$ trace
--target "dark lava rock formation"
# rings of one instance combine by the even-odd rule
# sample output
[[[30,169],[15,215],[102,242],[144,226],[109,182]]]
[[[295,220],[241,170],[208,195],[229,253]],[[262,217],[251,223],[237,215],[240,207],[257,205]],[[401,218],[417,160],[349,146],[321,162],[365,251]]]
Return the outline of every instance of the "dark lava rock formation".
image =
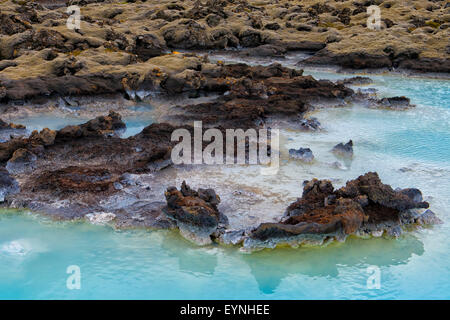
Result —
[[[147,127],[140,133],[127,139],[123,139],[117,136],[117,130],[123,130],[125,125],[122,121],[120,115],[113,112],[106,116],[102,116],[77,126],[68,126],[56,132],[45,128],[40,132],[34,131],[29,137],[14,138],[4,143],[0,143],[0,158],[13,179],[19,181],[20,192],[9,198],[12,193],[8,191],[12,184],[4,185],[5,205],[19,208],[23,207],[52,215],[59,219],[69,219],[82,218],[88,213],[107,210],[98,203],[119,191],[121,183],[128,183],[124,174],[152,172],[170,165],[170,152],[173,144],[170,140],[174,127],[167,124],[154,124]],[[67,205],[61,206],[54,205],[62,200]]]
[[[289,156],[292,158],[300,160],[304,162],[310,163],[311,162],[314,160],[314,156],[311,149],[309,148],[300,148],[298,149],[290,149],[289,152]]]
[[[183,181],[180,190],[175,187],[169,187],[165,193],[167,205],[163,210],[171,219],[174,219],[178,227],[184,236],[200,244],[207,244],[211,243],[211,235],[218,231],[219,226],[224,227],[228,224],[228,220],[226,216],[220,213],[217,208],[220,199],[213,189],[198,189],[198,191],[193,190]]]
[[[9,140],[13,137],[17,137],[25,134],[26,132],[26,127],[20,124],[8,123],[0,119],[0,143],[5,142]]]
[[[333,239],[343,240],[348,235],[369,236],[381,236],[384,232],[389,236],[400,236],[403,225],[440,223],[439,219],[429,210],[422,214],[419,209],[428,208],[428,203],[423,201],[421,192],[413,188],[395,190],[381,182],[377,174],[370,172],[351,181],[336,191],[330,181],[315,179],[305,183],[302,197],[288,207],[284,216],[276,223],[263,223],[254,229],[238,230],[228,230],[228,218],[218,210],[220,199],[213,189],[191,189],[184,181],[179,190],[171,186],[164,192],[163,185],[151,183],[162,168],[172,165],[169,156],[172,149],[171,134],[177,128],[168,124],[152,124],[136,135],[123,140],[115,133],[125,127],[119,114],[112,112],[107,116],[99,117],[81,125],[66,127],[57,131],[45,129],[40,132],[35,131],[28,137],[15,138],[0,144],[1,160],[6,167],[0,171],[0,199],[4,206],[15,208],[24,208],[60,219],[87,219],[93,223],[110,223],[119,228],[178,228],[183,236],[198,244],[204,245],[214,241],[236,244],[243,243],[244,248],[250,250],[266,247],[274,247],[281,242],[295,245],[306,243],[320,244]],[[166,205],[159,199],[164,193],[166,200]],[[186,126],[182,128],[192,131],[192,127]]]
[[[19,186],[16,180],[11,177],[8,171],[1,167],[0,172],[0,202],[6,201],[4,200],[7,195],[16,193],[20,191]]]
[[[414,105],[410,103],[410,99],[404,96],[400,96],[402,97],[391,97],[383,98],[378,100],[372,101],[372,107],[381,108],[383,108],[395,110],[403,110],[409,108],[415,107]]]
[[[449,8],[445,1],[434,1],[429,11],[415,1],[383,5],[379,31],[367,27],[367,8],[371,5],[381,5],[381,1],[349,1],[333,0],[319,3],[315,0],[304,0],[300,3],[284,0],[274,1],[240,0],[203,1],[185,0],[181,5],[168,0],[124,1],[118,6],[118,1],[87,0],[77,1],[52,0],[27,1],[5,0],[0,5],[0,102],[38,97],[45,99],[58,96],[124,93],[129,85],[143,85],[149,88],[156,88],[172,74],[199,69],[173,60],[177,49],[218,50],[233,48],[244,48],[244,54],[255,56],[281,57],[289,51],[302,50],[314,54],[303,63],[334,65],[355,69],[404,69],[422,72],[450,73],[450,61],[448,57]],[[74,29],[65,27],[70,15],[66,11],[68,5],[78,5],[81,9],[81,26]]]
[[[420,58],[418,54],[412,55],[402,53],[394,54],[388,52],[376,53],[369,53],[362,49],[347,53],[338,53],[332,52],[328,49],[324,48],[311,57],[305,60],[302,64],[309,65],[337,65],[347,69],[391,69],[396,68],[412,70],[418,72],[441,72],[450,73],[450,59],[428,58]]]
[[[188,120],[202,120],[205,126],[220,126],[226,128],[252,128],[256,127],[270,117],[287,118],[296,117],[309,110],[311,102],[322,101],[341,101],[352,96],[354,91],[341,84],[337,84],[326,80],[317,80],[310,76],[301,76],[303,72],[283,67],[279,64],[275,63],[268,66],[249,66],[245,64],[234,64],[221,66],[211,69],[202,70],[201,75],[204,80],[203,90],[210,92],[222,92],[223,94],[213,101],[199,104],[182,106],[180,114],[174,119],[183,123]],[[166,90],[182,92],[187,86],[179,81],[166,86]],[[306,126],[318,127],[318,123],[311,123]]]
[[[389,235],[399,235],[403,224],[430,222],[440,222],[430,210],[421,215],[414,209],[428,208],[429,204],[423,201],[420,191],[416,189],[393,190],[389,185],[383,184],[375,172],[371,172],[347,182],[345,186],[336,191],[330,181],[314,179],[305,183],[302,197],[288,207],[282,220],[277,223],[263,223],[251,232],[244,245],[249,247],[268,246],[275,246],[278,242],[291,243],[311,243],[320,244],[330,238],[342,239],[351,234],[362,236],[371,235],[380,236],[385,232]]]
[[[340,143],[334,146],[332,150],[333,153],[339,156],[349,158],[353,157],[353,141],[351,140],[349,140],[346,144]]]

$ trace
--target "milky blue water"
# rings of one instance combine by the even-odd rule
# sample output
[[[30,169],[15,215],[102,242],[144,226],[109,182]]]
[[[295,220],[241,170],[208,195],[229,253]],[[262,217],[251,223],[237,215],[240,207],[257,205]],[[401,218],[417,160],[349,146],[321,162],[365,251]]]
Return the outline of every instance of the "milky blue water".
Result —
[[[13,123],[25,125],[28,131],[38,130],[39,131],[45,128],[48,128],[54,130],[59,130],[68,125],[78,125],[87,122],[96,116],[88,117],[90,116],[59,112],[58,113],[52,112],[42,112],[39,114],[34,114],[24,117],[24,116],[8,119]],[[152,111],[153,110],[152,106],[147,103],[145,104],[141,104],[129,109],[133,112],[131,114],[123,116],[122,119],[126,125],[126,130],[121,135],[121,137],[126,138],[135,135],[143,130],[147,126],[154,122],[154,119]],[[109,113],[107,112],[101,112],[102,115]]]
[[[350,238],[344,243],[336,243],[325,247],[303,248],[281,248],[246,254],[233,247],[216,246],[198,247],[181,238],[176,231],[116,231],[108,227],[79,223],[52,222],[28,213],[0,213],[0,299],[7,299],[275,299],[450,299],[450,246],[448,241],[450,217],[450,80],[420,79],[383,75],[372,77],[381,96],[407,95],[417,107],[404,111],[374,110],[357,105],[314,112],[325,128],[325,132],[313,134],[291,131],[286,133],[289,146],[307,146],[312,148],[317,162],[307,166],[292,162],[284,163],[279,176],[259,185],[260,189],[273,190],[282,188],[293,197],[300,195],[303,177],[333,178],[340,184],[367,171],[378,171],[382,180],[396,187],[419,187],[444,224],[411,232],[395,240],[380,238],[362,239]],[[330,167],[329,163],[337,160],[329,151],[334,144],[351,139],[355,142],[355,159],[342,170]],[[81,290],[68,290],[66,270],[69,265],[78,265],[81,271]],[[367,286],[369,276],[368,267],[380,268],[380,289]],[[348,76],[312,70],[306,72],[320,78],[342,78]],[[135,120],[136,127],[142,126],[139,118]]]

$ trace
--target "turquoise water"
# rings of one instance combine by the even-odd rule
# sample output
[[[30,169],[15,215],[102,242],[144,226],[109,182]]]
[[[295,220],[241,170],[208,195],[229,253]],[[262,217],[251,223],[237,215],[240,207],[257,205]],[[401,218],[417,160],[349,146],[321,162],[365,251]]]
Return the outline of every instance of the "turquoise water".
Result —
[[[96,116],[94,115],[90,116],[83,116],[58,112],[43,112],[40,114],[32,114],[32,116],[12,118],[8,120],[17,124],[21,124],[26,126],[29,132],[36,130],[40,131],[45,128],[48,128],[54,130],[59,130],[68,125],[78,125],[87,122]],[[131,114],[123,116],[122,119],[126,125],[126,130],[120,135],[124,138],[135,135],[143,130],[147,126],[154,122],[153,107],[147,103],[145,104],[139,104],[131,109],[130,107]],[[106,111],[99,114],[103,115],[109,113]]]
[[[335,243],[323,248],[282,248],[246,254],[233,247],[216,246],[198,247],[189,243],[173,231],[116,231],[108,227],[91,225],[86,223],[65,223],[53,222],[25,213],[0,213],[0,299],[7,299],[236,299],[450,299],[450,246],[448,240],[450,217],[450,81],[371,75],[381,96],[407,95],[417,107],[406,111],[372,110],[357,105],[317,111],[313,114],[321,121],[326,131],[314,134],[291,131],[286,133],[289,146],[312,147],[317,162],[307,166],[292,162],[283,163],[279,176],[268,180],[258,180],[259,188],[269,190],[281,190],[293,198],[300,195],[300,181],[315,176],[322,178],[335,178],[337,185],[368,171],[378,171],[382,180],[396,187],[418,187],[444,224],[411,232],[396,240],[379,238],[363,239],[350,238],[344,243]],[[342,170],[330,167],[329,163],[337,160],[329,151],[333,145],[350,139],[355,142],[355,159]],[[78,265],[81,271],[81,290],[68,290],[66,268],[71,265]],[[374,266],[380,269],[380,289],[368,289],[368,267]],[[342,78],[348,76],[312,70],[306,71],[320,78]],[[213,179],[191,172],[194,181]],[[126,123],[141,127],[141,118]]]
[[[430,257],[426,246],[420,238],[430,238],[435,230],[426,230],[398,241],[379,239],[364,240],[350,239],[344,244],[337,244],[324,248],[279,249],[244,255],[234,248],[214,246],[203,248],[192,245],[179,237],[176,233],[164,231],[150,232],[139,231],[117,232],[105,227],[79,223],[55,223],[24,215],[5,215],[0,218],[0,260],[2,264],[0,271],[0,299],[55,299],[249,299],[296,299],[399,298],[448,298],[448,267]],[[66,286],[67,267],[71,265],[79,265],[81,273],[81,290],[68,290]],[[378,266],[381,271],[381,289],[367,289],[367,268],[370,264]],[[445,246],[437,249],[445,255]]]
[[[30,298],[93,299],[142,299],[211,299],[235,299],[256,298],[260,299],[297,298],[301,299],[344,298],[376,298],[381,292],[386,298],[416,297],[419,292],[434,297],[443,297],[442,293],[449,290],[448,284],[426,271],[430,268],[442,269],[437,265],[428,262],[424,244],[414,236],[408,236],[402,241],[352,239],[346,243],[323,248],[297,249],[282,249],[251,254],[243,254],[233,248],[214,247],[200,248],[190,244],[171,232],[115,232],[109,228],[78,223],[53,223],[25,215],[3,215],[0,220],[0,243],[2,268],[0,272],[0,299]],[[382,286],[380,290],[370,290],[366,288],[366,267],[373,264],[380,266],[382,273]],[[79,265],[81,272],[81,290],[68,290],[66,286],[66,270],[69,265]],[[5,250],[8,244],[12,248],[11,239],[24,250],[19,253],[13,249]],[[431,231],[424,231],[425,236]]]
[[[396,111],[374,110],[363,108],[355,108],[340,112],[335,112],[339,124],[348,123],[363,122],[361,129],[378,133],[372,137],[380,141],[371,145],[376,149],[384,148],[383,152],[394,153],[403,157],[407,157],[412,159],[435,160],[448,163],[450,155],[450,80],[445,80],[410,78],[399,76],[390,76],[368,75],[375,83],[366,87],[378,89],[378,97],[406,96],[410,98],[412,103],[418,107],[405,111]],[[304,74],[310,74],[319,79],[323,78],[334,80],[350,77],[352,75],[340,75],[306,70]]]

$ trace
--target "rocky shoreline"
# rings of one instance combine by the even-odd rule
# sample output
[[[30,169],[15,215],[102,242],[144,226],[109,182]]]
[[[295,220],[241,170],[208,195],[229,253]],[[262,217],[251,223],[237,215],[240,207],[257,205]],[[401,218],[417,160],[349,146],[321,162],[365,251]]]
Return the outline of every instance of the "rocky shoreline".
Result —
[[[170,186],[166,192],[167,206],[164,211],[175,223],[184,237],[198,244],[209,244],[213,241],[224,244],[241,245],[244,250],[252,251],[284,245],[295,247],[302,245],[323,245],[331,241],[344,241],[350,235],[361,237],[380,237],[384,235],[395,238],[401,236],[405,228],[422,225],[439,224],[443,222],[430,210],[420,211],[429,207],[428,203],[423,201],[420,190],[412,188],[396,190],[382,183],[376,173],[371,172],[347,182],[345,187],[335,191],[330,181],[313,179],[304,183],[303,196],[289,206],[280,221],[276,223],[263,223],[256,227],[237,230],[227,230],[227,217],[222,215],[217,208],[220,198],[212,189],[193,190],[183,182],[180,190]]]
[[[336,191],[330,181],[313,179],[305,182],[302,197],[290,204],[278,222],[265,222],[255,227],[250,226],[243,229],[229,228],[228,219],[218,208],[221,199],[213,189],[192,189],[184,181],[180,189],[152,183],[158,175],[172,165],[170,153],[174,143],[169,139],[175,127],[168,124],[152,124],[136,135],[126,139],[118,136],[125,126],[119,114],[111,112],[106,116],[102,116],[80,125],[66,127],[56,131],[46,129],[35,131],[28,137],[13,137],[8,141],[0,144],[0,160],[5,164],[0,173],[0,191],[3,206],[29,210],[49,216],[57,220],[86,220],[96,224],[109,224],[119,229],[136,228],[167,229],[179,229],[182,236],[200,245],[210,244],[214,242],[242,246],[243,250],[256,250],[284,245],[322,245],[334,240],[342,241],[350,235],[363,237],[374,236],[399,237],[403,231],[413,226],[442,223],[429,208],[429,204],[423,201],[421,191],[414,188],[393,190],[390,186],[383,184],[376,173],[371,172],[347,182],[345,186]],[[351,141],[342,146],[348,154]],[[193,127],[183,126],[186,130],[193,131]],[[166,202],[161,201],[164,192]]]
[[[180,4],[169,1],[90,1],[69,1],[82,7],[82,27],[78,30],[66,29],[66,1],[5,2],[0,5],[1,32],[0,45],[0,106],[2,117],[30,108],[78,108],[81,103],[76,100],[105,98],[108,112],[79,125],[70,125],[58,130],[45,129],[28,133],[25,127],[0,120],[0,204],[9,208],[24,208],[62,220],[85,220],[98,224],[109,224],[119,229],[134,228],[178,229],[184,237],[200,245],[215,243],[238,245],[249,251],[285,245],[322,245],[334,240],[342,241],[349,236],[379,236],[398,237],[411,226],[441,223],[423,200],[419,189],[394,190],[383,183],[375,172],[366,173],[336,190],[328,179],[305,181],[302,197],[290,204],[278,219],[239,229],[229,227],[229,218],[220,211],[221,199],[213,188],[191,189],[184,181],[180,189],[167,183],[156,183],[164,170],[175,167],[170,156],[175,143],[170,138],[176,128],[193,133],[193,121],[201,121],[205,129],[262,129],[278,123],[305,131],[321,131],[321,125],[316,119],[304,117],[317,106],[340,106],[358,102],[370,108],[403,110],[414,107],[407,97],[387,97],[379,100],[374,92],[353,87],[372,83],[370,78],[356,77],[335,82],[304,76],[302,70],[287,68],[276,62],[267,66],[213,62],[204,54],[176,50],[210,50],[235,48],[246,56],[283,57],[287,52],[300,50],[313,53],[299,65],[324,64],[363,70],[384,68],[449,73],[448,46],[438,39],[448,38],[448,8],[443,1],[432,2],[431,9],[386,1],[338,1],[323,3],[305,1],[299,6],[286,1],[184,1]],[[133,136],[121,138],[126,125],[116,107],[126,101],[131,105],[144,99],[148,93],[164,97],[187,97],[187,103],[172,105],[161,112],[157,121]],[[365,25],[367,6],[375,4],[382,6],[384,17],[382,31],[368,31]],[[308,163],[314,162],[314,156],[308,147],[289,151],[292,158]],[[342,157],[353,158],[353,144],[351,140],[334,146],[332,152]],[[416,40],[420,38],[430,45],[421,47]],[[399,39],[388,35],[395,29]],[[414,15],[398,14],[411,9]],[[203,101],[194,101],[200,97],[209,97]]]
[[[187,57],[177,57],[176,49],[212,50],[243,47],[248,55],[257,56],[282,57],[289,51],[302,50],[314,54],[300,63],[310,65],[337,65],[344,68],[368,70],[381,68],[410,70],[418,72],[450,73],[449,45],[444,40],[449,38],[450,8],[445,1],[435,1],[426,6],[417,1],[407,4],[390,1],[302,1],[301,5],[286,1],[250,1],[240,0],[206,1],[188,0],[179,5],[170,1],[130,1],[126,2],[108,1],[37,1],[24,3],[9,0],[0,4],[0,18],[2,22],[0,44],[0,98],[2,102],[72,96],[120,93],[125,94],[138,90],[171,90],[172,83],[201,72],[198,59]],[[80,5],[82,15],[80,29],[70,30],[65,26],[69,15],[65,10],[67,5]],[[370,4],[381,7],[381,30],[367,29],[367,8]]]

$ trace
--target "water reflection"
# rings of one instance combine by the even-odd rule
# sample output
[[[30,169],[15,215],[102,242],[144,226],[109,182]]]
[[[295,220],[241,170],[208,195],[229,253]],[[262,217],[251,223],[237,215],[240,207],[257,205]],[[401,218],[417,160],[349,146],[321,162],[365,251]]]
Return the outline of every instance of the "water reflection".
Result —
[[[181,236],[171,234],[167,234],[162,240],[161,247],[170,257],[177,258],[179,265],[179,270],[193,274],[213,275],[218,263],[217,253],[218,249],[214,247],[201,247],[181,238]]]
[[[422,256],[424,252],[424,244],[413,236],[407,236],[398,240],[393,240],[380,238],[367,240],[352,238],[341,244],[332,244],[327,247],[307,248],[290,248],[271,250],[267,250],[249,255],[244,255],[242,259],[248,264],[261,292],[268,294],[273,294],[284,278],[294,275],[305,275],[309,277],[325,277],[338,278],[340,267],[354,267],[372,265],[380,267],[386,267],[408,263],[409,259],[414,255]]]

